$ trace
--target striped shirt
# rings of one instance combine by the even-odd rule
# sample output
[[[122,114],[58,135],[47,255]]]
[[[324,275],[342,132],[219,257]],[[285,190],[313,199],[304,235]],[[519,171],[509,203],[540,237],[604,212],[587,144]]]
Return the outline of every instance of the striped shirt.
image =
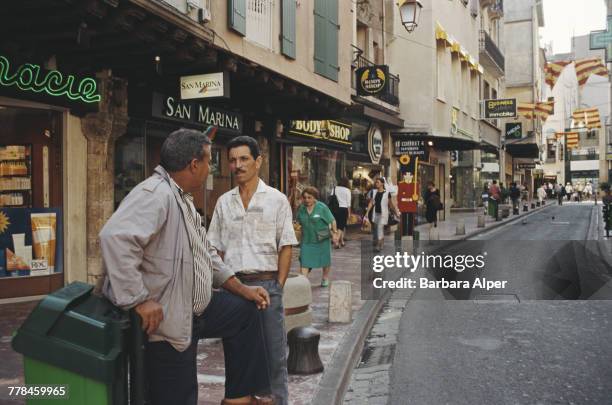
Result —
[[[180,196],[185,204],[180,206],[184,215],[194,262],[193,303],[193,313],[198,316],[203,312],[210,301],[212,289],[212,272],[213,268],[210,256],[207,253],[209,243],[206,238],[206,233],[205,229],[202,225],[202,219],[195,209],[192,195],[183,191],[173,179],[174,184],[178,188]]]

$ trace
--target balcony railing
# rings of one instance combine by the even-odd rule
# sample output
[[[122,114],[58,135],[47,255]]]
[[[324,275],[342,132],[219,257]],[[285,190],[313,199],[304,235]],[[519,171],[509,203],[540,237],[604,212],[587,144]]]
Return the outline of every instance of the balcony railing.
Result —
[[[485,58],[481,58],[481,62],[486,65],[489,65],[491,64],[497,68],[503,76],[505,69],[505,59],[503,54],[489,35],[485,30],[480,30],[480,35],[479,48],[481,55],[484,54]],[[487,57],[491,63],[486,62]],[[491,66],[484,66],[489,67]]]
[[[386,94],[376,95],[372,96],[395,106],[399,106],[399,83],[400,81],[399,76],[389,73],[389,92]],[[360,68],[364,67],[375,66],[375,64],[367,59],[363,56],[363,50],[351,44],[353,54],[352,69],[352,88],[356,88],[356,82],[355,71]]]

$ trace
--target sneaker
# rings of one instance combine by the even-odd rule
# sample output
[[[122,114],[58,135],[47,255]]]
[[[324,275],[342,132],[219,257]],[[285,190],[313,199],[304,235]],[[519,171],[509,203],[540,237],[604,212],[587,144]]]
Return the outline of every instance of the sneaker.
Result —
[[[321,282],[321,287],[325,287],[324,288],[329,286],[329,280],[325,279],[324,278]]]

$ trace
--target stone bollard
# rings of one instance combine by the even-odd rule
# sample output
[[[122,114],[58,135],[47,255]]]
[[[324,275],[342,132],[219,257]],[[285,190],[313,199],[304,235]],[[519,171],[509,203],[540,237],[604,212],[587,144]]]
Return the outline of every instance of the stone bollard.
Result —
[[[524,204],[523,207],[523,212],[528,212],[528,204]]]
[[[463,220],[459,220],[457,223],[456,228],[456,235],[465,235],[466,231],[465,230],[465,223]]]
[[[294,327],[311,326],[312,322],[312,311],[310,307],[312,300],[311,284],[305,276],[293,273],[290,273],[287,279],[283,290],[283,302],[285,317],[285,329],[288,334]]]
[[[508,205],[504,205],[500,207],[501,211],[501,217],[504,218],[508,218],[510,215],[510,211],[512,207],[513,206]]]
[[[477,227],[480,228],[484,228],[485,226],[485,216],[483,215],[478,215],[477,223]]]
[[[531,205],[531,209],[532,209],[536,208],[536,204],[532,202]]]
[[[350,323],[352,319],[352,286],[350,281],[332,281],[330,286],[329,297],[329,322]]]
[[[540,207],[541,205],[542,204],[538,201],[537,203],[536,201],[536,207]]]
[[[546,202],[545,201],[544,199],[542,202],[542,206],[544,206]]]
[[[439,232],[437,227],[433,227],[429,229],[429,241],[434,241],[432,242],[439,241],[440,237],[439,236]]]
[[[517,207],[513,207],[513,215],[519,215],[519,208]]]
[[[289,353],[287,361],[287,369],[289,374],[299,374],[304,375],[322,372],[324,368],[318,352],[318,347],[320,338],[320,334],[314,327],[296,327],[288,335],[287,341],[289,348]]]

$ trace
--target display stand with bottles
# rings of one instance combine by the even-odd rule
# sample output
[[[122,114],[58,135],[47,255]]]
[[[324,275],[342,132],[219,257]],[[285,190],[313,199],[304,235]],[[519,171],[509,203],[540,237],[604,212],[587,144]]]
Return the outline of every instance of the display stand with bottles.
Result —
[[[0,145],[0,207],[8,207],[25,208],[32,207],[32,169],[31,165],[32,155],[32,149],[31,145]]]

